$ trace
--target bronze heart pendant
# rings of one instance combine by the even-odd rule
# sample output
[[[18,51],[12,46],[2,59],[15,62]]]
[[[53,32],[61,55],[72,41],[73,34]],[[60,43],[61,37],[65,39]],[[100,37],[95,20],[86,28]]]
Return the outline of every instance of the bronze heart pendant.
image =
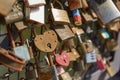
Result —
[[[52,30],[48,30],[50,31],[46,31],[42,34],[44,35],[37,35],[34,40],[34,43],[37,48],[41,51],[46,52],[53,52],[57,45],[58,41],[56,33]]]

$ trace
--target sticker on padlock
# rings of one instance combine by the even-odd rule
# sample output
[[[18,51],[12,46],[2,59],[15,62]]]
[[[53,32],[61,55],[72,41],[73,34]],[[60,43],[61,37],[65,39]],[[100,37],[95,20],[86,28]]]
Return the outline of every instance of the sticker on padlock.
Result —
[[[56,2],[53,3],[51,3],[51,12],[53,23],[54,24],[69,24],[70,22],[67,11],[65,10],[64,9],[61,3],[57,0],[54,1]],[[56,3],[60,6],[61,9],[54,8],[53,5]],[[64,15],[63,16],[63,14],[64,14]]]
[[[14,53],[6,50],[0,47],[0,63],[5,66],[11,69],[18,71],[22,71],[23,66],[25,63],[25,61],[14,55]]]
[[[94,49],[93,52],[84,54],[86,55],[86,62],[89,63],[95,63],[97,61],[96,56],[96,51]]]

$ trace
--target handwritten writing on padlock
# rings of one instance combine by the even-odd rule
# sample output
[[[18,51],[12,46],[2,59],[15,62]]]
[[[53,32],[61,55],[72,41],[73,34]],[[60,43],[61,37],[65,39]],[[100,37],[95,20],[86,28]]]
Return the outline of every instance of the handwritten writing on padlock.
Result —
[[[62,51],[60,55],[59,54],[55,54],[55,53],[54,51],[55,60],[58,65],[64,66],[68,66],[70,61],[70,59],[68,53],[66,51]]]

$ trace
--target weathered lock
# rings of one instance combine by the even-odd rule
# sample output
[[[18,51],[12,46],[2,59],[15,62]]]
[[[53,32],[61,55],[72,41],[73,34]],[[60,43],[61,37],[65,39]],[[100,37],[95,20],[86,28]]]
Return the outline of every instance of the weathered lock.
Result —
[[[11,47],[12,45],[13,50],[15,53],[14,54],[19,57],[25,60],[30,60],[29,52],[26,45],[24,43],[23,36],[22,38],[22,33],[20,31],[19,34],[20,41],[22,45],[21,46],[17,46],[16,48],[15,42],[12,35],[9,27],[10,27],[8,24],[7,28],[8,34],[9,32],[9,36],[11,43]]]
[[[71,30],[68,25],[55,25],[57,26],[53,26],[53,27],[60,39],[61,40],[63,41],[73,38],[74,36],[73,32]]]
[[[38,78],[38,74],[34,64],[33,63],[29,63],[26,65],[26,69],[25,74],[27,80],[30,80]]]
[[[34,43],[37,48],[41,51],[46,52],[53,52],[54,51],[56,47],[58,42],[56,33],[52,30],[47,29],[47,26],[43,26],[48,30],[46,31],[42,34],[37,35],[35,29],[34,30],[35,36],[36,36],[34,40]],[[41,47],[41,45],[42,45],[42,46]]]
[[[27,28],[28,27],[24,25],[23,21],[18,21],[20,22],[16,22],[14,23],[18,31],[21,31]]]
[[[8,0],[7,2],[3,0],[1,0],[0,3],[1,7],[0,5],[0,14],[4,15],[2,16],[7,16],[12,9],[12,6],[15,4],[16,0]]]
[[[0,47],[0,63],[5,66],[11,69],[18,71],[22,71],[23,66],[25,63],[25,61],[16,56],[15,56],[13,52],[10,52]]]
[[[6,24],[15,23],[13,22],[21,21],[23,18],[23,14],[21,9],[19,5],[18,7],[18,4],[14,4],[14,5],[11,12],[5,17],[5,20]]]
[[[24,0],[25,5],[28,7],[32,8],[36,8],[40,6],[42,6],[46,4],[45,0]]]
[[[51,2],[51,12],[53,24],[66,24],[70,23],[70,22],[66,9],[65,11],[61,3],[57,0],[54,0],[56,1],[52,4]],[[54,8],[53,6],[56,2],[60,7],[61,9]],[[64,14],[64,15],[63,16],[63,14]]]

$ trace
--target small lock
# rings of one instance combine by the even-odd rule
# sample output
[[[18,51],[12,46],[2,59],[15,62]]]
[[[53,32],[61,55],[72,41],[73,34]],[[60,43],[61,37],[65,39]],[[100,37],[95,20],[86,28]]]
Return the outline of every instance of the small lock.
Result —
[[[25,78],[29,80],[38,78],[38,74],[34,64],[32,63],[28,63],[26,66],[26,70],[25,75],[27,77]]]

